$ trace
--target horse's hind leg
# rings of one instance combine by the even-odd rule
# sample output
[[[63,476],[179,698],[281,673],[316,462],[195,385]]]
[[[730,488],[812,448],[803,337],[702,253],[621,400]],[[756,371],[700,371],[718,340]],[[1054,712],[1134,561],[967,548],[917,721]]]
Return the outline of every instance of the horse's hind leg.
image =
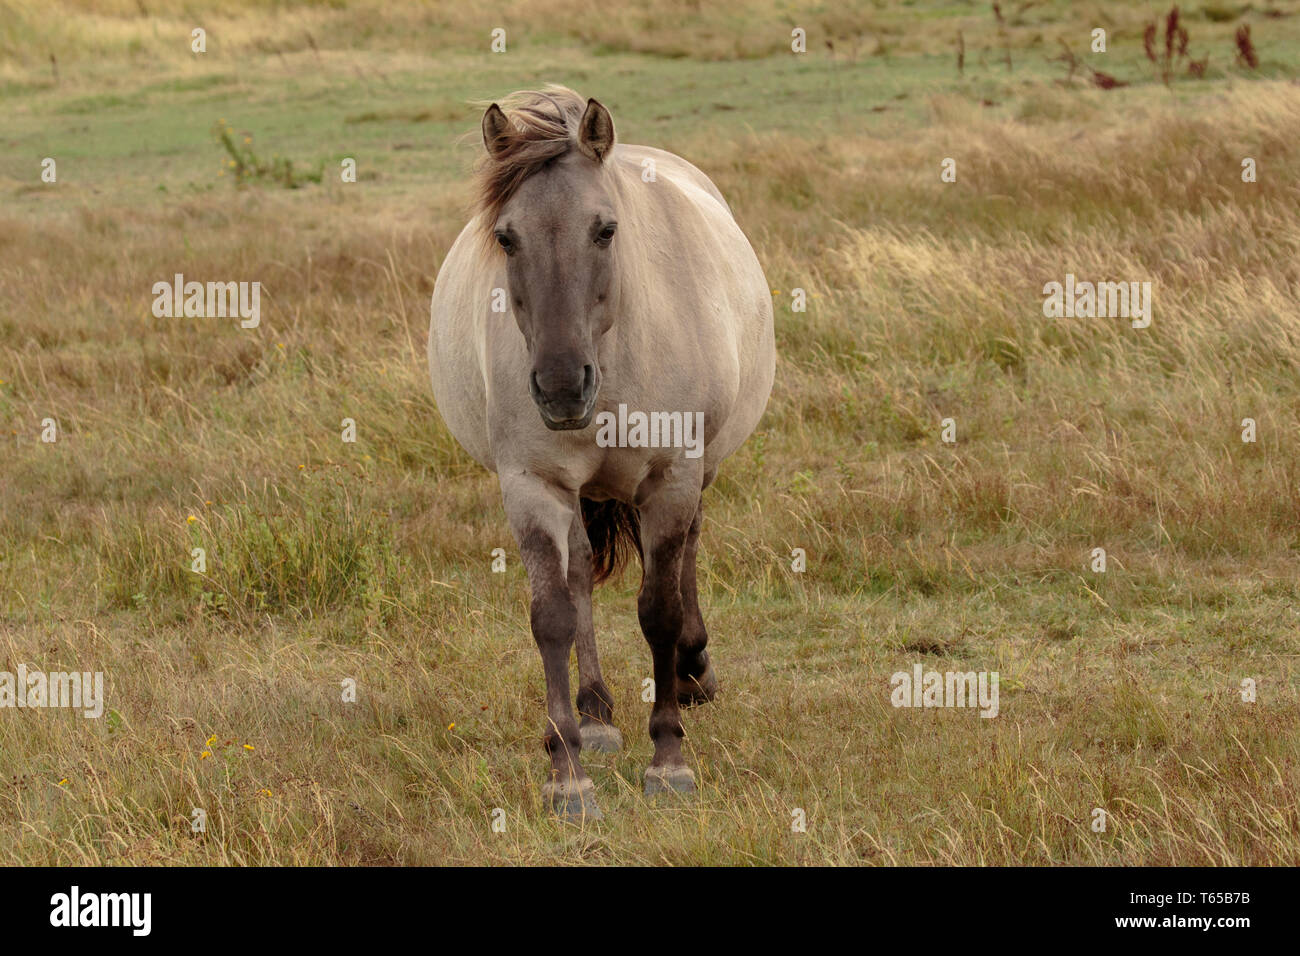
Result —
[[[647,796],[666,791],[690,792],[695,789],[694,773],[686,765],[681,752],[682,727],[676,685],[677,648],[683,633],[685,610],[682,594],[683,563],[694,517],[698,507],[699,483],[692,489],[680,483],[662,486],[640,508],[644,576],[638,599],[638,618],[652,653],[655,694],[649,728],[656,752],[644,778]]]
[[[570,592],[567,570],[570,563],[570,528],[578,507],[578,498],[525,473],[502,476],[502,492],[507,515],[529,577],[531,596],[530,616],[532,632],[542,658],[546,684],[547,719],[543,739],[551,764],[549,778],[543,788],[543,796],[552,811],[566,819],[599,818],[592,782],[579,761],[580,737],[569,694],[569,659],[579,627],[578,605]]]
[[[576,641],[579,676],[577,703],[581,749],[597,752],[616,752],[622,749],[622,736],[613,724],[612,697],[602,678],[595,639],[592,615],[592,599],[593,581],[591,544],[579,509],[574,515],[569,534],[568,586],[577,611]]]
[[[698,600],[696,573],[697,554],[702,521],[702,498],[690,527],[683,557],[681,576],[681,591],[684,613],[682,636],[678,639],[675,689],[679,704],[687,707],[713,700],[717,690],[717,680],[706,648],[708,637]]]

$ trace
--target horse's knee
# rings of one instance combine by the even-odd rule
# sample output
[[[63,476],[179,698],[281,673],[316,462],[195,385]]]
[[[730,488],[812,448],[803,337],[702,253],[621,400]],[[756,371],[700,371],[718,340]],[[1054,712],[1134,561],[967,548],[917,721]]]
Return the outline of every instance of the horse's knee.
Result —
[[[574,642],[578,618],[576,604],[568,593],[554,590],[534,595],[530,608],[530,622],[535,642],[544,650],[549,647],[568,648]]]
[[[681,636],[684,619],[684,612],[680,595],[655,588],[644,588],[638,599],[638,616],[641,627],[647,641],[652,646],[675,645]]]

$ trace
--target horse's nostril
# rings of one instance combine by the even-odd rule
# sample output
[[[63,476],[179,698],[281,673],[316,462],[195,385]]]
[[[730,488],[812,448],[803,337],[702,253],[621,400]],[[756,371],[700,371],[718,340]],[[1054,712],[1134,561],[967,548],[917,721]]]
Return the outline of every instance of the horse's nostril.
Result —
[[[590,364],[584,365],[584,376],[581,395],[584,400],[590,398],[594,385],[594,367]]]

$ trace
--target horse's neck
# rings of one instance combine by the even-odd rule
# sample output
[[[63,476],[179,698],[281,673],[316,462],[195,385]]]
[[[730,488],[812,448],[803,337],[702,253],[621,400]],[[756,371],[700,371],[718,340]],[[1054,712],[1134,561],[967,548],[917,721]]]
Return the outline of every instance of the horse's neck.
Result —
[[[647,240],[653,241],[667,236],[668,228],[664,211],[643,192],[647,185],[640,181],[639,169],[620,163],[614,170],[620,229],[630,241],[620,246],[617,274],[620,320],[640,324],[647,321],[653,314],[652,298],[656,276],[647,252]]]

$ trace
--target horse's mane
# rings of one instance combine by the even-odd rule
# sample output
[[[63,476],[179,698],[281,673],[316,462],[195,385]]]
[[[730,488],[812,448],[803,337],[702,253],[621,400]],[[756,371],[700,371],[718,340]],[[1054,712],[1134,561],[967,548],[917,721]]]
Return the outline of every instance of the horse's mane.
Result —
[[[493,228],[502,207],[526,179],[551,161],[576,147],[579,123],[586,108],[586,100],[573,90],[560,85],[548,84],[544,90],[516,91],[497,103],[510,121],[503,147],[495,157],[484,154],[475,172],[476,198],[475,209],[487,241],[491,242]]]

